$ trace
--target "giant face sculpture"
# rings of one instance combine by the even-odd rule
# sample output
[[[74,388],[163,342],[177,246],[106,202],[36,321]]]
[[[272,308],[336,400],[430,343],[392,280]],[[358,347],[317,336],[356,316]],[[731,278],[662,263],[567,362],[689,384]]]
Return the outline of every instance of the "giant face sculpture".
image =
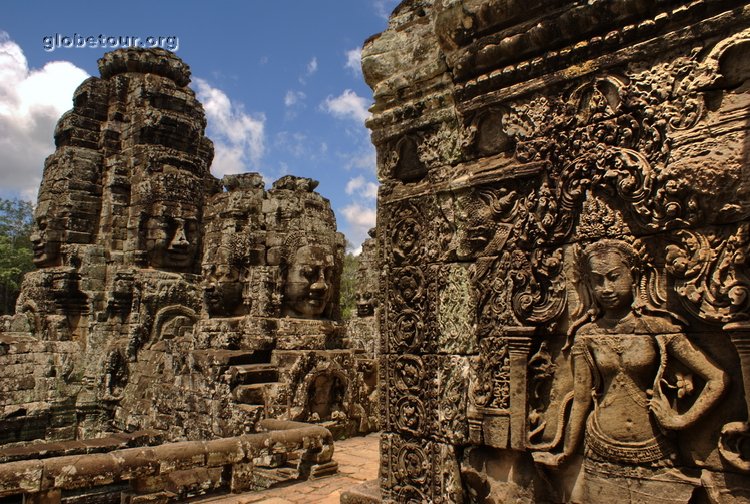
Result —
[[[62,220],[56,215],[55,210],[49,201],[38,203],[35,213],[35,228],[30,237],[32,243],[33,253],[33,262],[38,267],[45,267],[58,265],[60,257],[60,249],[64,236],[64,225]]]
[[[159,203],[153,206],[145,225],[145,248],[150,266],[159,269],[169,269],[184,270],[190,268],[194,261],[198,247],[199,237],[198,216],[196,206],[184,203],[171,204]]]
[[[283,315],[305,318],[314,318],[323,315],[330,301],[333,290],[332,280],[334,269],[334,257],[332,252],[325,247],[314,245],[306,245],[297,249],[289,259],[284,292]]]
[[[218,264],[204,268],[205,283],[204,288],[204,299],[210,315],[215,316],[245,315],[247,311],[243,301],[243,279],[238,268],[228,264]]]
[[[374,311],[377,304],[377,300],[373,292],[369,290],[358,290],[355,295],[355,299],[358,317],[368,317],[374,315]]]

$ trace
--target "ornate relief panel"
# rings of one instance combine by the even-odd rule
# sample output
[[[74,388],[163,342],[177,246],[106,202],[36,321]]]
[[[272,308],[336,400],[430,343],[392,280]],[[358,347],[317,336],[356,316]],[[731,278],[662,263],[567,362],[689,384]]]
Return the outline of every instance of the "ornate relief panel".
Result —
[[[397,455],[401,442],[425,450],[431,443],[454,447],[464,470],[460,502],[699,502],[748,501],[747,402],[749,321],[747,135],[750,122],[749,71],[744,53],[750,44],[750,10],[741,2],[647,4],[621,0],[606,3],[436,2],[404,3],[396,11],[384,36],[370,40],[363,51],[364,74],[377,93],[370,126],[379,152],[414,144],[421,175],[397,176],[393,158],[378,157],[382,184],[379,217],[384,272],[384,414],[395,419],[386,425],[382,472],[385,502],[434,498],[427,483],[413,479]],[[403,46],[391,43],[395,35],[427,41],[433,37],[449,69],[426,77],[428,66],[398,66]],[[427,380],[411,390],[392,377],[407,362]],[[390,56],[397,79],[383,77],[383,54]],[[466,396],[440,387],[464,385]]]

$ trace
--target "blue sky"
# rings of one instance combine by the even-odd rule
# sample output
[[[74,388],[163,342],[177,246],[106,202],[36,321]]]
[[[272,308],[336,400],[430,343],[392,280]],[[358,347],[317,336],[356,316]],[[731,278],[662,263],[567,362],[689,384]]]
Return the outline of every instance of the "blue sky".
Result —
[[[375,157],[364,122],[372,97],[359,68],[359,49],[366,38],[384,30],[396,0],[302,0],[198,2],[137,1],[96,3],[30,2],[15,0],[4,3],[0,23],[0,160],[0,196],[34,199],[45,157],[54,151],[52,135],[58,115],[70,108],[73,90],[87,75],[98,75],[97,60],[107,50],[100,48],[57,48],[52,51],[44,50],[44,36],[97,36],[178,37],[177,55],[192,67],[192,86],[207,111],[208,134],[217,147],[212,172],[216,175],[258,170],[269,183],[287,173],[319,179],[318,192],[330,199],[340,228],[356,250],[375,221]]]

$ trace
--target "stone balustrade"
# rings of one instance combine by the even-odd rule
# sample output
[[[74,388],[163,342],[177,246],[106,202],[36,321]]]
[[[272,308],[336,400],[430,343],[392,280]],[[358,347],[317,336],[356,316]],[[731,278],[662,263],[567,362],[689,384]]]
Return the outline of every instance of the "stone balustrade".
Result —
[[[129,488],[122,492],[122,502],[129,504],[145,502],[174,502],[190,493],[217,490],[240,492],[271,486],[276,479],[274,469],[283,468],[289,478],[305,479],[325,476],[336,472],[337,464],[331,460],[334,451],[332,434],[326,428],[297,422],[273,420],[263,420],[260,426],[268,431],[240,436],[206,441],[191,441],[115,450],[105,453],[84,454],[0,463],[0,498],[23,494],[24,502],[49,504],[60,503],[65,491],[127,483]]]

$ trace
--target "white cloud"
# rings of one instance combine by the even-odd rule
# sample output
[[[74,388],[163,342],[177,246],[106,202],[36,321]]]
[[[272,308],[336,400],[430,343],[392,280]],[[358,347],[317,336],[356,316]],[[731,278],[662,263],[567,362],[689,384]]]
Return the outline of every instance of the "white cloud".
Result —
[[[360,175],[349,180],[345,188],[346,195],[357,195],[362,198],[370,199],[374,199],[377,197],[378,185],[373,182],[369,182],[365,180],[364,176]]]
[[[318,62],[316,57],[313,57],[307,65],[306,72],[307,76],[310,76],[317,72],[318,66]]]
[[[362,50],[361,46],[346,52],[346,56],[347,60],[344,67],[350,69],[355,76],[362,76],[361,61],[361,54]]]
[[[310,77],[316,73],[318,69],[318,62],[317,57],[314,56],[307,64],[305,70],[304,74],[298,77],[298,82],[303,86],[307,84],[307,78]]]
[[[364,177],[358,175],[358,177],[350,179],[347,183],[345,190],[346,194],[352,195],[355,191],[359,189],[363,186],[365,182]]]
[[[353,253],[358,254],[361,250],[361,244],[368,236],[368,230],[376,225],[376,212],[374,206],[367,206],[357,203],[352,203],[341,210],[347,224],[347,228],[345,233],[351,244],[354,248]]]
[[[284,103],[286,107],[291,107],[298,103],[301,103],[306,97],[305,93],[301,91],[296,91],[288,90],[284,98]]]
[[[205,80],[198,78],[195,82],[197,89],[197,97],[203,104],[208,123],[207,134],[214,143],[215,155],[212,165],[212,171],[215,176],[220,177],[227,174],[240,173],[255,169],[265,152],[265,115],[261,113],[252,115],[245,112],[242,103],[233,103],[225,93],[219,89],[213,87]]]
[[[360,175],[352,178],[347,182],[345,189],[346,194],[352,197],[352,201],[341,210],[345,221],[345,233],[350,242],[354,254],[358,254],[361,250],[361,243],[367,238],[369,229],[375,226],[376,216],[376,211],[374,207],[378,189],[378,184],[368,181],[364,176]]]
[[[370,172],[375,173],[376,161],[376,155],[375,150],[371,143],[369,143],[369,139],[365,139],[361,144],[358,151],[340,154],[344,163],[344,167],[348,170],[355,169],[364,170]]]
[[[55,150],[53,135],[56,122],[63,113],[72,107],[72,97],[75,90],[89,75],[85,71],[66,61],[49,62],[41,69],[29,69],[27,60],[20,46],[11,40],[6,32],[0,31],[0,149],[3,161],[0,165],[3,197],[19,197],[29,200],[35,200],[41,177],[45,157]]]
[[[334,116],[338,118],[348,118],[363,123],[369,117],[368,106],[369,102],[366,98],[358,96],[354,91],[347,89],[337,97],[328,96],[321,105],[321,108]]]
[[[386,20],[389,18],[390,14],[400,0],[373,0],[373,6],[377,15]]]
[[[354,91],[347,89],[336,97],[328,96],[320,105],[320,109],[339,119],[349,119],[353,121],[344,126],[343,131],[348,138],[349,149],[345,152],[336,152],[346,170],[359,169],[375,174],[376,157],[375,150],[370,140],[370,135],[363,122],[370,116],[367,107],[369,102],[366,98],[358,96]]]

